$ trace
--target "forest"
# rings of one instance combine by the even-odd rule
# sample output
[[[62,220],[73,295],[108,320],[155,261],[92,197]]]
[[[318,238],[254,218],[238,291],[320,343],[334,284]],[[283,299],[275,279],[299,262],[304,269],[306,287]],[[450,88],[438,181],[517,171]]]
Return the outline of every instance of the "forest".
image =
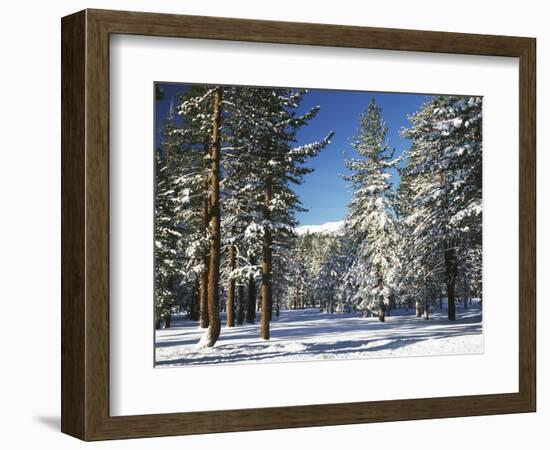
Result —
[[[329,128],[314,141],[297,143],[299,130],[316,120],[320,107],[305,109],[301,106],[308,93],[306,89],[249,87],[187,84],[172,102],[160,130],[161,139],[155,150],[155,327],[157,331],[174,329],[175,320],[203,331],[196,335],[195,348],[213,348],[226,332],[233,335],[240,326],[247,329],[253,341],[270,341],[272,326],[286,314],[304,312],[326,321],[365,318],[391,330],[390,318],[408,315],[415,321],[431,320],[436,311],[450,326],[462,320],[459,312],[475,307],[481,310],[482,298],[482,97],[432,95],[418,110],[408,116],[409,126],[398,131],[409,143],[408,149],[397,156],[387,140],[388,128],[382,111],[373,97],[358,116],[355,135],[348,137],[352,156],[346,158],[344,178],[353,193],[345,216],[335,229],[318,233],[299,226],[296,215],[305,209],[295,188],[306,180],[313,160],[328,147],[334,134]],[[162,87],[156,83],[156,98],[162,98]]]

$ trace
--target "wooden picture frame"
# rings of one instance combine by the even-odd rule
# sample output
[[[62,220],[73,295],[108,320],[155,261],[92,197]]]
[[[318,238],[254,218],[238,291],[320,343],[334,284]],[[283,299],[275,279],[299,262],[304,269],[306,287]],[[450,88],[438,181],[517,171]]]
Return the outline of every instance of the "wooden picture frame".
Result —
[[[62,409],[61,426],[63,432],[84,440],[114,439],[391,421],[526,412],[536,411],[536,176],[535,80],[536,40],[531,38],[266,21],[99,10],[86,10],[62,18]],[[129,416],[109,416],[109,35],[118,33],[139,35],[391,50],[513,57],[519,58],[520,101],[518,106],[520,130],[519,141],[519,309],[519,391],[515,393],[263,408]]]

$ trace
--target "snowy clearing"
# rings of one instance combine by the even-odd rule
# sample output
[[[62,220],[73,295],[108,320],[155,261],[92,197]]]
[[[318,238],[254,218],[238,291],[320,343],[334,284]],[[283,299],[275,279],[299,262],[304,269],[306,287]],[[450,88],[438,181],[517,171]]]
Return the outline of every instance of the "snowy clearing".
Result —
[[[448,321],[445,312],[434,311],[429,321],[415,317],[413,310],[406,314],[404,310],[393,311],[383,324],[375,318],[365,318],[355,314],[334,314],[322,313],[315,309],[281,311],[280,318],[273,317],[271,324],[271,339],[265,342],[259,338],[259,323],[228,328],[223,325],[220,338],[213,348],[199,348],[198,343],[206,330],[197,328],[197,323],[180,316],[173,317],[171,329],[156,330],[156,363],[158,367],[216,364],[240,364],[245,363],[353,359],[483,353],[481,309],[477,304],[466,310],[458,309],[457,322]],[[226,322],[223,314],[222,323]]]

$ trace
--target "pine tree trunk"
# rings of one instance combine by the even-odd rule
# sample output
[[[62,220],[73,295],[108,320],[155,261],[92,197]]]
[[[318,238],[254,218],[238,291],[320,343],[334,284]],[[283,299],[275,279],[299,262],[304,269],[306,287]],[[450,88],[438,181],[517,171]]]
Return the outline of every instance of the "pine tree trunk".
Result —
[[[208,303],[209,254],[205,247],[202,254],[203,262],[203,269],[200,273],[199,305],[200,315],[200,328],[208,328],[209,324]],[[210,202],[208,193],[209,189],[208,182],[208,177],[204,176],[204,180],[205,182],[201,216],[201,225],[203,236],[207,237],[207,232],[209,224],[209,204]]]
[[[240,283],[237,289],[237,325],[243,325],[244,321],[244,286]]]
[[[301,293],[301,275],[299,271],[296,276],[296,289],[294,303],[294,307],[293,309],[297,310],[299,306],[299,301]]]
[[[220,260],[220,248],[221,238],[219,201],[220,189],[220,138],[219,134],[221,114],[221,102],[222,92],[220,87],[216,87],[213,96],[213,119],[211,137],[211,167],[210,202],[210,254],[208,280],[208,301],[209,325],[207,346],[211,347],[215,344],[219,337],[221,325],[219,311],[219,282]]]
[[[379,321],[381,322],[385,322],[386,306],[385,302],[380,300],[379,305]],[[382,288],[383,284],[382,269],[378,265],[376,269],[377,277],[377,284],[376,286],[379,291]]]
[[[227,307],[227,327],[235,327],[235,279],[232,277],[230,277],[229,282],[228,292]],[[234,271],[236,264],[236,249],[234,245],[231,245],[229,251],[230,271]]]
[[[424,318],[425,320],[429,320],[429,307],[427,299],[424,303]]]
[[[456,252],[454,248],[446,244],[446,248],[444,253],[445,265],[445,278],[447,295],[448,305],[448,319],[452,321],[456,321],[456,312],[455,289],[455,282],[457,273],[457,269]]]
[[[386,307],[384,303],[382,302],[380,306],[379,313],[379,321],[381,322],[385,322],[385,317]]]
[[[155,328],[156,330],[161,329],[162,322],[161,321],[161,316],[159,314],[155,314]]]
[[[199,307],[200,313],[200,328],[208,328],[209,324],[208,303],[208,269],[206,268],[200,273],[200,292],[199,299],[200,303]],[[210,260],[207,255],[205,255],[205,262],[207,268]]]
[[[248,282],[248,299],[246,321],[247,323],[252,324],[255,322],[256,302],[256,286],[255,281],[253,275],[250,275]],[[252,266],[255,265],[255,261],[252,255],[250,258],[250,263]]]
[[[280,300],[278,296],[276,303],[276,317],[279,317],[280,315]]]
[[[272,292],[271,279],[272,251],[271,247],[272,243],[271,230],[267,226],[264,231],[263,242],[262,278],[261,295],[261,317],[260,334],[262,339],[269,340],[270,336],[270,319],[272,303]],[[271,180],[269,174],[266,181],[264,196],[264,203],[263,207],[264,211],[264,220],[267,224],[270,220],[271,216],[269,208],[271,199]]]
[[[416,316],[417,317],[421,317],[422,311],[421,304],[419,300],[417,299],[416,301],[415,299]]]
[[[164,327],[165,328],[170,328],[171,322],[171,314],[172,313],[168,312],[163,315]]]

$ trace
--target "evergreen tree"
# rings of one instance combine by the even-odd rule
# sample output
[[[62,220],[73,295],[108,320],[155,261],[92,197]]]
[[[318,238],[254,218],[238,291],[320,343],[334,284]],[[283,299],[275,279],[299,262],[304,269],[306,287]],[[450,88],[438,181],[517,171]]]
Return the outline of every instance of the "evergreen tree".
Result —
[[[403,136],[412,139],[412,144],[405,172],[410,179],[413,205],[410,221],[414,224],[415,243],[422,243],[424,250],[423,258],[432,260],[432,272],[443,265],[448,307],[448,320],[456,320],[455,291],[460,259],[471,246],[481,246],[481,219],[482,203],[481,192],[482,184],[481,97],[438,96],[433,98],[418,112],[410,116],[411,127],[403,131]],[[440,249],[440,259],[435,253],[434,247]]]
[[[345,178],[352,183],[354,190],[353,197],[349,207],[349,213],[346,219],[346,228],[350,233],[352,241],[357,242],[357,251],[351,269],[357,288],[354,298],[358,309],[368,314],[378,313],[380,321],[384,321],[386,309],[395,284],[394,272],[398,262],[395,257],[396,235],[395,219],[393,209],[390,179],[391,175],[390,170],[396,167],[397,161],[393,157],[393,152],[389,147],[386,140],[387,128],[381,116],[381,112],[373,97],[365,112],[361,114],[358,133],[351,144],[360,158],[346,160],[346,166],[353,173]]]
[[[239,91],[236,87],[237,93],[231,107],[238,111],[233,117],[233,130],[239,130],[248,126],[253,128],[245,141],[238,140],[239,155],[248,154],[249,158],[242,161],[253,161],[254,165],[247,170],[247,185],[258,186],[255,211],[261,211],[260,216],[249,223],[245,233],[250,239],[261,238],[261,338],[269,339],[269,322],[272,306],[272,275],[274,242],[282,235],[290,236],[295,225],[294,214],[300,207],[299,199],[291,188],[291,184],[301,184],[303,175],[312,171],[302,165],[309,159],[317,155],[319,151],[327,145],[332,134],[327,135],[322,141],[295,147],[297,131],[315,117],[319,109],[314,108],[299,116],[296,112],[305,94],[305,90],[246,88]]]

